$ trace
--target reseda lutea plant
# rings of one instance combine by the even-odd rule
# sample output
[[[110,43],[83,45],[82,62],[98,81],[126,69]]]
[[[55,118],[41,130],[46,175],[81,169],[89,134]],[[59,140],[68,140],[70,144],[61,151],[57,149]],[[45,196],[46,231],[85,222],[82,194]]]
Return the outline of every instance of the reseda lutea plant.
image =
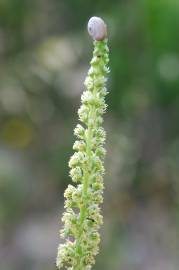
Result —
[[[107,66],[109,60],[108,56],[107,37],[107,33],[106,26],[102,19],[98,17],[92,17],[88,23],[88,31],[94,40],[94,46],[93,57],[90,63],[91,66],[84,84],[87,90],[83,92],[81,99],[82,105],[78,111],[79,119],[82,124],[78,124],[73,132],[77,138],[73,146],[75,152],[69,162],[71,180],[76,184],[68,186],[64,194],[66,211],[63,215],[62,219],[64,226],[61,232],[61,237],[67,239],[65,243],[59,245],[56,263],[59,269],[64,268],[70,270],[89,270],[95,262],[94,258],[99,249],[100,236],[98,231],[103,219],[101,214],[100,205],[103,200],[103,177],[104,171],[103,160],[106,152],[103,146],[105,141],[105,132],[102,126],[103,120],[102,116],[106,110],[105,97],[107,93],[106,84],[106,77],[109,70]]]

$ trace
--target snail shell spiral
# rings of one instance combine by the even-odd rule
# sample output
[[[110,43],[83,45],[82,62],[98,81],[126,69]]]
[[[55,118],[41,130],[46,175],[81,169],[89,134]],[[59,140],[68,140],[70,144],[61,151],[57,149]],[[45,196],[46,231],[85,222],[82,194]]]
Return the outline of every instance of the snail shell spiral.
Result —
[[[99,41],[104,40],[107,36],[107,29],[106,25],[103,20],[99,17],[91,17],[88,23],[88,32],[90,36],[92,36],[93,39]]]

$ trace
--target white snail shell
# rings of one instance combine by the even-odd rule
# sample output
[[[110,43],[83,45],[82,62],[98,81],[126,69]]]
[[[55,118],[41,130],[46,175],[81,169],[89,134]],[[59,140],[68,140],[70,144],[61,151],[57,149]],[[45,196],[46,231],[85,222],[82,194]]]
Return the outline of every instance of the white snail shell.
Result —
[[[95,40],[100,41],[106,38],[107,36],[107,29],[106,25],[103,20],[99,17],[91,17],[88,23],[88,32],[91,37]]]

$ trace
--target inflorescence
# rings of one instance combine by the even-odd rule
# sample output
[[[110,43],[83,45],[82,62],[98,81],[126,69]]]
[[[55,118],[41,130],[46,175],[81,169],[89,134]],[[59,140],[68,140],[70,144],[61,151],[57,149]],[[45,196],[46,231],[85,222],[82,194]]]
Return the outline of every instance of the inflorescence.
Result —
[[[104,187],[103,182],[104,168],[103,161],[106,152],[104,146],[106,135],[102,126],[103,120],[103,115],[106,110],[105,96],[108,93],[106,87],[106,77],[109,70],[107,66],[109,60],[108,55],[107,37],[103,40],[94,40],[94,48],[93,57],[90,63],[91,66],[84,84],[86,88],[82,95],[81,100],[82,105],[78,111],[79,119],[81,123],[76,126],[74,133],[77,138],[73,146],[75,152],[69,161],[70,175],[74,184],[68,186],[64,193],[66,210],[62,218],[64,226],[60,233],[62,238],[66,239],[65,243],[59,245],[56,263],[58,268],[64,268],[70,270],[89,270],[95,262],[94,256],[98,253],[100,240],[99,229],[104,219],[101,214],[100,205],[103,201],[103,191]]]

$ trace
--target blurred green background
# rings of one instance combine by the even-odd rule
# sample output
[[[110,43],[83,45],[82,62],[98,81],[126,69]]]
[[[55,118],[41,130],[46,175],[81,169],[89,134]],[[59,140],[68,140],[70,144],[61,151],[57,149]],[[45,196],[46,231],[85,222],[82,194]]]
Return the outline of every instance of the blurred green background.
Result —
[[[179,246],[179,180],[179,44],[179,0],[112,0],[108,1],[56,0],[0,0],[0,270],[55,270],[55,261],[57,246],[59,242],[58,230],[61,226],[60,219],[63,209],[63,191],[70,181],[67,163],[72,153],[72,145],[74,141],[73,130],[77,122],[77,112],[80,102],[80,96],[84,88],[83,83],[88,69],[93,47],[92,42],[86,31],[86,25],[89,18],[94,15],[101,16],[106,21],[109,30],[110,64],[111,71],[108,85],[110,93],[107,98],[108,112],[105,116],[105,128],[107,132],[107,149],[105,182],[104,223],[102,230],[101,252],[97,257],[95,270],[178,270],[179,260],[178,254]]]

